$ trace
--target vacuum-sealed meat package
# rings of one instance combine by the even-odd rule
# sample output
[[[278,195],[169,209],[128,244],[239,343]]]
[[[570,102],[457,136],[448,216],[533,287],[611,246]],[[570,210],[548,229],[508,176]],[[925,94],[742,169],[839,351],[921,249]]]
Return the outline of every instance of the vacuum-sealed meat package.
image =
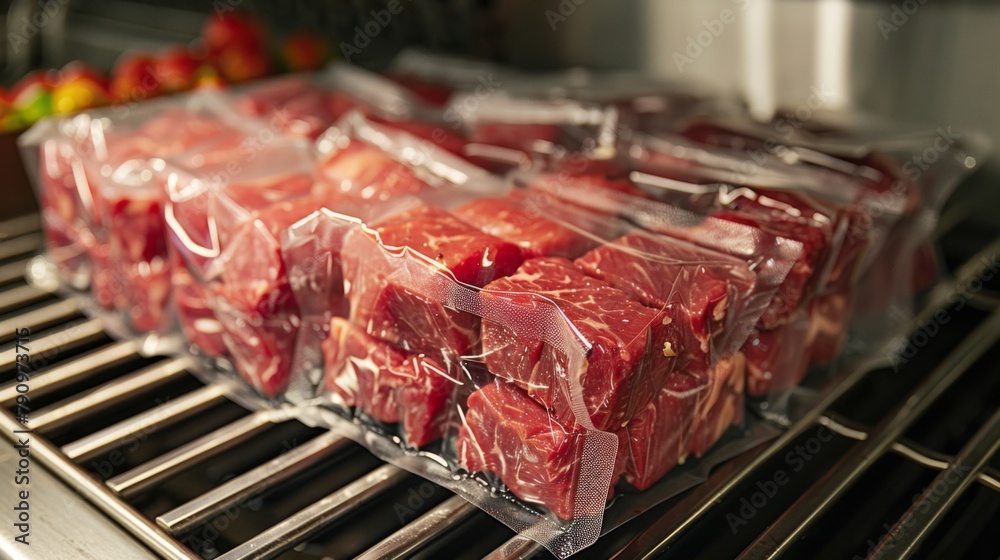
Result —
[[[176,158],[165,163],[168,196],[165,210],[175,262],[181,265],[174,270],[174,285],[178,292],[178,311],[185,336],[205,354],[230,360],[236,371],[264,396],[277,397],[287,387],[292,371],[298,335],[298,307],[290,285],[280,243],[282,231],[300,219],[323,207],[341,207],[351,202],[317,186],[312,174],[316,160],[310,145],[295,141],[268,145],[238,167],[231,166],[232,160],[209,166],[190,166],[188,157]]]
[[[738,114],[706,115],[691,119],[677,129],[686,136],[706,145],[740,148],[757,157],[775,155],[850,174],[857,177],[867,200],[865,210],[870,220],[856,224],[855,229],[863,231],[878,223],[887,211],[897,216],[888,229],[876,232],[881,241],[856,284],[831,296],[815,309],[814,323],[829,325],[834,322],[849,323],[856,334],[854,346],[869,354],[885,342],[885,335],[894,332],[912,316],[914,296],[933,284],[939,274],[936,255],[929,237],[944,202],[960,179],[980,165],[987,150],[985,140],[975,133],[897,125],[858,123],[849,127],[820,120],[804,123],[790,114],[779,113],[769,122],[755,122]],[[842,312],[845,300],[853,307],[846,313]]]
[[[517,154],[527,162],[535,160],[544,161],[554,157],[566,157],[572,153],[580,153],[585,157],[599,160],[613,157],[618,141],[619,115],[616,108],[566,99],[532,99],[513,97],[500,91],[485,96],[474,93],[454,94],[444,113],[446,121],[460,123],[467,138],[478,146],[487,146]]]
[[[456,120],[448,117],[444,108],[431,104],[388,77],[343,63],[338,63],[316,73],[275,78],[235,92],[229,96],[235,109],[266,124],[268,134],[283,135],[316,139],[350,111],[358,112],[374,123],[408,133],[431,145],[483,166],[502,171],[521,164],[520,156],[498,146],[476,143],[466,136]]]
[[[63,277],[74,276],[73,286],[89,286],[91,298],[109,321],[109,328],[125,336],[140,336],[150,332],[165,334],[172,328],[170,270],[162,208],[164,196],[161,158],[197,153],[194,165],[206,165],[214,158],[227,159],[238,150],[241,140],[247,136],[247,127],[215,93],[201,92],[191,95],[129,107],[122,106],[90,112],[54,121],[33,131],[21,142],[27,152],[38,145],[39,181],[45,227],[54,243],[49,253]]]
[[[403,88],[382,76],[351,65],[337,63],[315,73],[290,75],[272,79],[237,90],[231,94],[235,109],[241,113],[272,124],[275,133],[315,139],[350,110],[357,110],[371,116],[394,120],[415,118],[420,109],[419,101]]]
[[[155,348],[202,357],[199,375],[238,375],[250,388],[236,397],[253,406],[291,405],[304,422],[342,431],[381,458],[443,485],[562,558],[589,546],[602,534],[706,478],[712,467],[767,440],[832,367],[845,364],[845,336],[864,337],[851,351],[869,351],[906,315],[915,293],[933,281],[933,252],[925,240],[945,194],[983,153],[975,137],[959,138],[930,164],[914,169],[911,157],[929,136],[867,135],[808,123],[776,138],[769,123],[752,123],[734,100],[625,73],[565,72],[537,74],[429,53],[405,51],[384,76],[345,63],[218,92],[203,92],[42,121],[19,140],[40,197],[48,257],[63,285],[90,298],[86,310],[106,318],[112,334],[185,343]]]
[[[801,379],[807,371],[809,353],[804,344],[808,318],[801,309],[810,301],[807,296],[823,264],[817,254],[823,251],[824,234],[832,236],[834,230],[797,222],[798,217],[785,223],[779,219],[750,212],[742,214],[732,209],[720,211],[711,197],[707,203],[697,198],[706,194],[705,186],[673,180],[657,182],[671,186],[678,194],[671,200],[703,215],[682,227],[674,227],[678,208],[638,188],[647,175],[633,173],[636,183],[629,181],[629,189],[607,188],[608,181],[577,180],[561,175],[546,174],[531,179],[529,187],[601,212],[624,216],[641,227],[743,260],[755,269],[759,282],[768,282],[768,298],[760,297],[753,303],[758,312],[754,332],[741,332],[739,341],[745,358],[746,388],[749,394],[759,397],[780,389],[769,381],[775,375],[788,378],[779,385],[785,390]],[[707,276],[698,283],[699,289],[688,296],[702,308],[703,333],[714,330],[706,314],[713,309],[713,301],[726,301],[712,294],[716,291]],[[774,331],[801,333],[800,344],[783,347],[779,355],[775,346],[765,353],[759,339],[761,332]],[[782,366],[795,368],[776,371],[774,362],[780,354]],[[647,286],[638,286],[648,293],[657,286],[653,281],[646,280]],[[636,195],[631,190],[638,190],[642,195]]]
[[[340,264],[348,316],[327,316],[326,338],[321,342],[325,399],[334,410],[364,428],[361,441],[382,457],[425,473],[431,464],[446,465],[456,475],[450,486],[489,511],[507,511],[506,500],[519,499],[521,515],[499,517],[521,531],[530,522],[552,524],[540,539],[553,549],[591,538],[610,496],[650,487],[689,456],[700,457],[744,418],[745,359],[740,349],[782,281],[778,278],[760,279],[757,270],[784,277],[799,249],[792,241],[773,252],[766,267],[672,236],[647,231],[619,218],[573,206],[537,190],[514,189],[491,194],[465,190],[460,196],[409,188],[385,201],[369,195],[372,213],[364,220],[322,211],[290,229],[286,246],[318,247],[316,232],[348,226],[338,253],[311,254],[308,260]],[[747,244],[762,236],[750,229],[718,220],[719,225]],[[678,209],[673,225],[684,229],[703,219]],[[405,459],[416,449],[430,460],[426,468]]]

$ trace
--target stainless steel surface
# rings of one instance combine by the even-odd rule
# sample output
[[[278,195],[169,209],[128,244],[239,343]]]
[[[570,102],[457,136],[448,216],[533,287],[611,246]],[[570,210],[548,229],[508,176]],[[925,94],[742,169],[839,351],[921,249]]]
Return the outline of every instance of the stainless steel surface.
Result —
[[[20,534],[11,522],[0,523],[0,557],[12,560],[29,560],[71,558],[82,560],[154,560],[158,557],[117,524],[96,512],[90,504],[40,465],[31,465],[29,497],[30,526],[29,545],[19,544],[14,538]],[[0,489],[0,507],[5,513],[6,521],[13,521],[12,510],[19,505],[18,491],[25,488],[15,485],[13,476],[5,476]],[[3,444],[0,448],[0,472],[11,473],[17,470],[17,455],[11,446]]]
[[[157,517],[158,524],[172,533],[181,534],[204,522],[210,517],[230,506],[260,493],[293,477],[322,460],[340,451],[348,444],[348,440],[333,432],[327,432],[252,470],[217,487],[205,494]]]
[[[34,429],[55,429],[98,414],[125,399],[132,397],[135,393],[156,387],[178,378],[186,373],[186,368],[190,366],[190,359],[185,357],[167,359],[141,370],[123,376],[91,391],[73,396],[65,400],[34,412],[29,425]],[[62,367],[68,367],[84,360],[80,359]],[[0,391],[0,401],[4,402],[3,393]]]
[[[460,496],[453,496],[433,509],[359,556],[356,560],[383,560],[407,558],[427,543],[469,517],[478,509]]]
[[[136,346],[132,341],[121,341],[112,343],[95,351],[86,354],[66,364],[54,367],[39,375],[33,377],[31,387],[33,397],[37,398],[50,393],[98,372],[103,368],[121,363],[135,356]],[[17,383],[12,381],[0,389],[0,404],[7,404],[14,400],[18,394],[16,389]],[[28,347],[33,353],[36,347],[34,343],[29,343]]]
[[[987,422],[973,437],[951,465],[936,478],[889,531],[893,538],[884,540],[869,556],[878,559],[885,558],[904,559],[913,557],[924,541],[969,486],[974,483],[1000,446],[1000,410],[997,410]]]
[[[893,120],[988,132],[994,139],[1000,137],[1000,108],[986,101],[1000,94],[1000,77],[986,53],[997,51],[998,39],[994,31],[1000,23],[1000,5],[988,2],[863,2],[843,0],[804,2],[793,0],[711,0],[696,2],[680,0],[592,0],[570,3],[559,0],[507,0],[503,11],[506,34],[503,54],[515,65],[546,68],[573,66],[636,70],[684,83],[695,83],[746,96],[753,111],[765,117],[779,107],[803,110],[811,118],[819,112],[838,114],[876,114]]]
[[[811,488],[744,552],[743,558],[769,558],[777,556],[786,550],[818,516],[822,513],[882,455],[916,418],[922,412],[973,363],[987,351],[1000,337],[1000,311],[997,311],[943,361],[912,395],[863,441],[850,451],[827,478]]]
[[[542,546],[536,542],[526,537],[516,535],[495,550],[486,557],[486,560],[526,560],[535,556],[544,550]]]
[[[383,465],[365,476],[347,485],[234,549],[221,556],[219,560],[241,560],[250,559],[265,560],[273,558],[355,509],[360,507],[377,495],[386,492],[399,483],[407,476],[405,471],[391,465]]]
[[[957,459],[948,455],[927,449],[920,445],[913,442],[902,439],[893,443],[889,450],[923,467],[938,471],[944,471],[956,463]],[[829,428],[839,435],[860,441],[868,439],[868,432],[861,428],[845,426],[842,420],[833,420],[829,416],[821,418],[820,424]],[[1000,471],[991,467],[985,467],[977,474],[976,479],[986,487],[996,491],[1000,491],[1000,485],[996,482],[1000,475]]]
[[[275,411],[265,410],[244,417],[172,451],[106,481],[106,483],[113,491],[126,498],[132,497],[179,471],[193,466],[231,449],[248,439],[253,435],[271,425],[275,417]]]
[[[137,433],[149,434],[195,414],[221,400],[227,395],[229,389],[219,384],[213,384],[191,392],[130,418],[103,429],[63,447],[62,451],[70,460],[83,461],[110,450]]]

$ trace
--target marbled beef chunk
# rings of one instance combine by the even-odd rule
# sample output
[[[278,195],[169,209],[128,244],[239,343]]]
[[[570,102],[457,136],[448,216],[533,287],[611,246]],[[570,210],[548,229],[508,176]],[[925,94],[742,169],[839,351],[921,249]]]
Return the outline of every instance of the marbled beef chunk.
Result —
[[[521,310],[500,322],[483,319],[483,352],[487,368],[497,376],[512,381],[534,399],[553,411],[555,418],[563,423],[575,420],[570,396],[571,384],[578,383],[582,390],[583,403],[597,429],[618,429],[644,408],[657,393],[677,363],[675,346],[680,338],[678,328],[663,311],[646,307],[604,282],[588,276],[565,258],[547,257],[527,260],[515,274],[487,285],[480,294],[485,301]],[[538,310],[554,303],[565,318],[592,346],[583,361],[582,371],[569,371],[570,358],[562,349],[526,335],[538,320]]]
[[[618,450],[601,450],[614,458],[610,488],[602,488],[597,511],[574,511],[579,489],[588,482],[580,478],[584,470],[584,443],[588,433],[574,423],[563,424],[554,420],[547,410],[513,385],[498,380],[484,386],[470,396],[457,442],[459,462],[470,473],[487,472],[495,474],[512,493],[522,500],[548,507],[558,518],[567,519],[585,515],[598,515],[603,512],[603,500],[613,489],[624,467],[624,438],[619,437]],[[592,462],[588,466],[593,469],[601,468]]]
[[[460,356],[479,352],[479,316],[446,306],[435,294],[427,294],[423,286],[429,274],[441,274],[473,287],[481,287],[516,270],[522,261],[521,251],[517,246],[484,233],[443,210],[429,206],[417,206],[392,215],[375,224],[374,229],[384,247],[377,243],[370,232],[357,230],[347,236],[342,254],[346,292],[351,306],[351,320],[372,335],[411,351]]]
[[[645,490],[659,480],[675,466],[682,462],[689,455],[697,404],[707,390],[707,379],[703,376],[694,376],[676,371],[669,376],[666,384],[653,401],[620,432],[618,436],[626,440],[627,457],[625,475],[626,481],[639,490]]]
[[[742,425],[743,420],[746,360],[740,352],[731,356],[720,359],[706,375],[707,390],[700,395],[696,408],[690,447],[690,452],[697,457],[704,455],[724,434],[732,426]]]
[[[543,208],[538,207],[532,208],[528,202],[513,195],[503,197],[481,198],[465,204],[453,210],[457,216],[487,233],[509,242],[516,243],[522,250],[527,258],[546,256],[555,256],[573,259],[598,245],[598,241],[567,224],[546,217]]]
[[[754,276],[744,262],[674,239],[637,231],[593,250],[576,260],[575,264],[592,276],[602,279],[648,307],[664,310],[683,337],[674,348],[679,355],[678,370],[705,372],[712,356],[712,340],[724,331],[729,310],[743,303],[739,300],[753,288]]]
[[[442,363],[429,355],[409,353],[370,336],[344,319],[334,318],[331,323],[329,336],[322,343],[326,370],[326,388],[341,398],[346,406],[356,408],[378,421],[390,424],[400,423],[400,433],[409,446],[422,447],[444,436],[449,400],[459,386]]]
[[[239,373],[266,396],[275,397],[286,388],[290,378],[300,321],[300,312],[289,281],[280,243],[283,230],[321,207],[336,206],[336,201],[326,197],[308,196],[273,204],[254,213],[231,232],[221,263],[220,282],[214,284],[215,308],[224,330],[223,337]],[[330,304],[341,307],[336,300]]]

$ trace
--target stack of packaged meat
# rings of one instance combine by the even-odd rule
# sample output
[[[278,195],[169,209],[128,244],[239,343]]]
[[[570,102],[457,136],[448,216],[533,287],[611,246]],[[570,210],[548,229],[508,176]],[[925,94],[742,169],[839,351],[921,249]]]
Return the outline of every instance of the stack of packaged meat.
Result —
[[[934,258],[926,238],[944,194],[960,173],[951,167],[918,179],[903,173],[899,155],[868,146],[859,152],[806,131],[774,141],[766,126],[739,119],[732,103],[630,77],[564,73],[533,77],[491,64],[467,63],[410,52],[384,76],[341,64],[316,74],[288,76],[227,92],[204,92],[41,122],[21,138],[25,160],[36,176],[50,260],[64,288],[88,299],[117,335],[185,341],[166,350],[192,353],[207,377],[235,374],[257,395],[256,405],[293,404],[307,420],[343,430],[380,456],[443,484],[564,558],[590,544],[603,532],[703,479],[712,466],[763,441],[760,427],[787,420],[786,402],[799,385],[820,380],[842,356],[846,337],[891,330],[905,318],[913,296],[934,278]],[[613,507],[622,508],[611,525],[602,522]]]
[[[234,158],[247,131],[223,97],[210,93],[199,93],[181,102],[159,101],[86,113],[61,121],[49,121],[32,130],[20,141],[33,149],[26,152],[26,161],[35,162],[45,232],[49,243],[49,254],[66,283],[89,293],[98,308],[111,311],[120,333],[169,332],[173,325],[169,307],[171,288],[166,229],[163,212],[164,190],[161,158],[188,155],[193,169]]]

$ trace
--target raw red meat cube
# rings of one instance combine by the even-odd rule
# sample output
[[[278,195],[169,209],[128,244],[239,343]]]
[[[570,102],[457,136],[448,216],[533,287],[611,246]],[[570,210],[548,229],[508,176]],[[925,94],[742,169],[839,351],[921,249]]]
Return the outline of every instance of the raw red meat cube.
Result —
[[[128,286],[124,278],[120,273],[120,269],[112,266],[111,249],[109,243],[97,241],[89,231],[85,230],[80,235],[87,252],[87,257],[91,265],[91,293],[98,305],[106,309],[125,309],[127,304],[127,295]]]
[[[561,519],[571,519],[575,516],[595,515],[603,512],[603,502],[597,511],[575,511],[576,496],[594,481],[584,476],[588,468],[595,470],[600,462],[593,457],[584,457],[585,438],[602,435],[587,432],[574,423],[560,424],[540,405],[514,386],[498,380],[481,388],[470,396],[457,441],[459,463],[470,472],[493,472],[513,494],[524,501],[544,505]],[[611,482],[608,488],[586,490],[610,495],[624,467],[623,438],[618,438],[618,449],[612,450],[615,456]]]
[[[257,212],[234,231],[218,263],[221,267],[220,281],[216,287],[216,306],[225,331],[224,338],[240,373],[256,388],[270,398],[285,389],[289,380],[300,323],[299,309],[290,284],[281,246],[281,233],[294,223],[322,207],[338,207],[339,199],[322,196],[307,196],[273,204]],[[332,290],[329,302],[331,309],[341,309],[343,296],[339,290]]]
[[[296,172],[285,175],[268,176],[254,181],[237,181],[225,185],[224,192],[236,205],[247,210],[255,210],[265,208],[273,204],[309,194],[313,189],[315,181],[309,174]]]
[[[677,362],[676,346],[682,337],[663,311],[646,307],[632,300],[623,292],[585,274],[566,259],[555,257],[528,259],[514,275],[491,283],[482,290],[481,297],[492,306],[513,308],[502,321],[494,318],[484,319],[482,332],[485,363],[491,372],[520,386],[533,398],[552,410],[558,420],[565,423],[575,420],[569,393],[569,383],[580,383],[584,402],[594,425],[603,430],[620,428],[645,407],[660,389]],[[560,349],[524,333],[536,332],[538,321],[559,321],[552,308],[553,302],[571,325],[592,345],[581,371],[569,371],[569,357]]]
[[[682,464],[689,453],[697,404],[707,390],[707,379],[703,376],[694,376],[676,371],[668,377],[666,384],[653,401],[620,432],[619,437],[626,439],[627,455],[625,478],[631,485],[640,490],[645,490],[659,480],[676,465]]]
[[[93,174],[85,159],[80,156],[78,145],[65,140],[50,139],[43,142],[39,147],[38,174],[40,204],[42,211],[47,253],[56,266],[62,279],[77,288],[84,289],[88,283],[92,283],[92,264],[89,253],[96,242],[95,230],[101,216],[96,203],[96,187],[92,179]]]
[[[459,386],[453,375],[439,362],[427,355],[409,353],[370,336],[344,319],[334,318],[331,323],[329,336],[322,343],[325,360],[327,389],[340,397],[347,407],[356,407],[378,421],[391,424],[400,423],[402,435],[409,446],[422,447],[444,436],[451,396]]]
[[[586,272],[625,292],[644,305],[665,311],[682,336],[674,350],[679,354],[678,369],[699,372],[705,371],[712,354],[711,340],[723,332],[729,310],[742,304],[740,299],[752,289],[755,279],[744,262],[670,238],[637,231],[591,251],[574,263]]]
[[[104,200],[108,206],[108,222],[107,237],[109,248],[108,271],[121,281],[124,292],[121,303],[114,307],[127,312],[131,327],[141,332],[162,331],[169,327],[165,317],[170,290],[170,271],[167,250],[167,234],[162,212],[162,191],[145,188],[132,189],[116,188],[114,193],[105,193]]]
[[[239,97],[236,103],[238,110],[254,117],[270,119],[271,126],[284,133],[296,136],[316,138],[348,110],[359,107],[359,103],[347,94],[329,91],[297,76],[274,81],[257,88]]]
[[[104,175],[98,194],[98,203],[103,213],[102,225],[109,248],[107,259],[98,259],[95,268],[95,286],[99,299],[105,293],[106,277],[113,277],[121,286],[121,293],[113,299],[113,307],[125,314],[131,327],[140,332],[163,331],[171,327],[167,314],[170,291],[170,263],[167,252],[167,226],[163,216],[164,195],[163,178],[150,162],[151,157],[171,157],[186,152],[197,151],[188,161],[196,167],[215,158],[217,154],[232,154],[232,142],[245,138],[243,134],[215,117],[180,109],[170,109],[130,131],[109,130],[104,137],[106,156],[102,159],[112,170]]]
[[[811,217],[816,210],[803,200],[791,195],[780,195],[747,193],[730,201],[725,208],[711,215],[716,218],[747,225],[776,236],[800,242],[802,246],[802,253],[794,263],[760,320],[761,325],[765,328],[774,328],[791,319],[797,310],[803,307],[824,279],[824,266],[834,247],[834,225],[828,221],[820,222],[813,221]]]
[[[351,318],[358,326],[364,326],[369,334],[398,345],[410,351],[443,352],[456,356],[477,353],[479,344],[479,317],[447,307],[435,298],[423,293],[412,275],[433,271],[452,276],[458,282],[477,287],[512,273],[522,262],[521,252],[517,246],[483,233],[447,212],[431,206],[417,206],[392,215],[375,224],[375,229],[384,246],[408,249],[419,254],[401,258],[389,256],[368,234],[358,231],[347,237],[342,255],[347,295],[351,303]],[[411,266],[419,267],[418,273],[408,270]]]
[[[747,393],[755,397],[761,397],[793,387],[803,380],[808,370],[809,361],[808,340],[808,318],[801,313],[797,318],[782,325],[775,329],[766,330],[756,326],[741,350],[746,358],[746,385]]]
[[[489,234],[518,245],[522,250],[526,258],[545,256],[557,256],[573,259],[598,245],[598,241],[565,223],[546,218],[540,210],[530,208],[523,199],[519,200],[514,196],[476,199],[455,209],[454,213],[459,217]]]
[[[848,326],[853,308],[854,294],[849,292],[837,291],[814,298],[810,306],[809,314],[810,318],[808,337],[809,358],[812,363],[828,363],[834,361],[840,352],[847,334]]]
[[[189,343],[196,346],[201,353],[210,357],[224,357],[227,353],[223,336],[223,327],[212,309],[210,297],[205,286],[194,278],[176,250],[170,249],[171,265],[171,280],[175,307],[182,331]]]
[[[719,359],[711,371],[707,373],[707,390],[701,393],[696,408],[691,440],[690,451],[697,457],[704,455],[722,436],[730,427],[740,425],[743,420],[746,360],[742,353],[737,353],[729,357]]]
[[[394,159],[386,153],[374,147],[357,142],[353,142],[345,148],[334,152],[319,163],[316,175],[324,181],[323,187],[329,192],[349,194],[362,199],[384,201],[402,194],[414,194],[430,191],[432,187],[417,177],[410,167]]]

